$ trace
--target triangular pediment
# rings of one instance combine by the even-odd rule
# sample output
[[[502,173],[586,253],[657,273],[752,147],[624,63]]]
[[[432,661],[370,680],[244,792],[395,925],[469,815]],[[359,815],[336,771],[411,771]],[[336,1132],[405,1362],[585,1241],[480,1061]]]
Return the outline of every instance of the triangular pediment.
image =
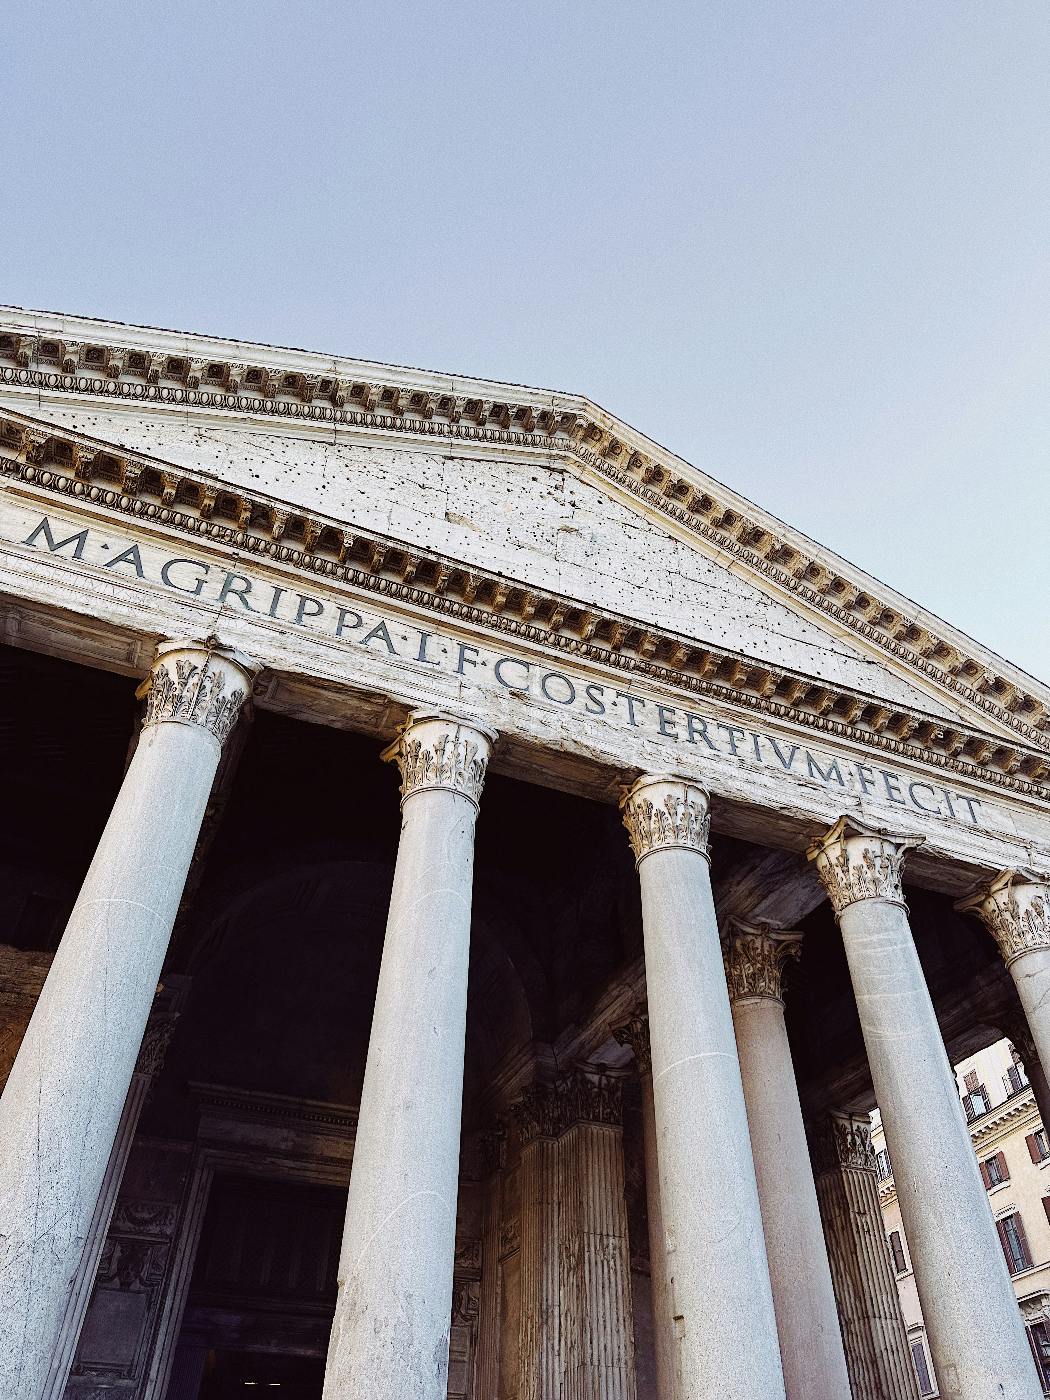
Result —
[[[282,363],[266,369],[270,398],[243,396],[250,370],[238,363],[242,395],[209,393],[204,385],[168,391],[154,379],[119,398],[100,380],[72,377],[73,392],[24,394],[0,365],[0,403],[65,435],[154,464],[157,472],[198,478],[292,514],[354,533],[440,557],[444,571],[461,569],[471,598],[485,579],[496,579],[495,596],[559,598],[585,638],[611,617],[617,646],[626,627],[641,653],[743,684],[796,704],[803,680],[813,682],[806,701],[852,723],[859,700],[877,701],[876,726],[897,710],[998,736],[1030,748],[1050,747],[1050,692],[1026,675],[583,400],[321,357],[237,344],[242,361],[251,350]],[[309,366],[333,405],[313,405],[303,391]],[[191,364],[139,351],[146,364]],[[135,331],[140,343],[167,333]],[[110,338],[133,329],[105,326]]]

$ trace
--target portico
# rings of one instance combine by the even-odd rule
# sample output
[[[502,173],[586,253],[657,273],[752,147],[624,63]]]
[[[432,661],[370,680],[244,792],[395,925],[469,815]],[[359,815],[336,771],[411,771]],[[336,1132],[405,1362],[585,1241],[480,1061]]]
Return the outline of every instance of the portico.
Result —
[[[307,356],[275,375],[286,414],[189,384],[114,396],[42,367],[42,345],[71,339],[12,330],[14,361],[0,393],[0,574],[11,789],[20,802],[25,873],[7,872],[10,934],[0,995],[11,1069],[0,1104],[0,1232],[7,1321],[0,1331],[0,1391],[16,1400],[215,1400],[259,1383],[327,1400],[379,1394],[481,1400],[914,1397],[903,1326],[865,1227],[864,1112],[881,1108],[942,1394],[1024,1400],[1040,1392],[947,1065],[1023,1009],[1042,1052],[1040,981],[1048,961],[1050,697],[828,555],[805,561],[802,542],[625,428],[562,397],[529,407],[500,386],[457,398],[402,383],[389,413],[368,406],[371,381],[348,361],[326,403],[302,397]],[[111,725],[105,801],[84,807],[84,846],[50,855],[64,778],[46,764],[56,693],[92,731]],[[84,755],[67,732],[62,766],[74,787],[89,781]],[[515,512],[528,506],[544,543],[514,542]],[[175,349],[139,350],[164,380]]]

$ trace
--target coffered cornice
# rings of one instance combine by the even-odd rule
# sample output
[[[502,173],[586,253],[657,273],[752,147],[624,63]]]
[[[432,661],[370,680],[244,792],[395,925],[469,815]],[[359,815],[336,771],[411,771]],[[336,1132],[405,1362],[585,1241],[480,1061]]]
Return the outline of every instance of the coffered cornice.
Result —
[[[278,563],[309,576],[318,576],[510,636],[721,703],[749,710],[950,771],[1001,789],[1050,799],[1050,755],[948,719],[892,704],[803,673],[674,634],[567,596],[555,594],[373,532],[367,532],[257,493],[247,493],[215,478],[6,409],[0,409],[0,480],[17,481],[57,503],[81,503]]]
[[[677,527],[767,580],[773,587],[887,654],[907,671],[919,671],[937,687],[958,696],[1028,742],[1050,750],[1050,703],[1025,683],[1024,673],[1005,674],[992,657],[899,596],[891,593],[709,479],[693,480],[686,464],[582,398],[311,353],[8,308],[0,310],[0,385],[114,403],[183,407],[292,424],[329,424],[381,433],[560,452]]]

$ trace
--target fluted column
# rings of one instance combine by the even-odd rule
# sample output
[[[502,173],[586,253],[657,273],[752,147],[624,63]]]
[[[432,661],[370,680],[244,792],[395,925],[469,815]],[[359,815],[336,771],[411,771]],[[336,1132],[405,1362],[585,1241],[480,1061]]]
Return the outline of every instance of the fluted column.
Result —
[[[222,746],[253,683],[251,664],[211,642],[162,644],[145,686],[146,708],[142,733],[18,1053],[0,1103],[0,1392],[6,1400],[41,1400],[69,1294],[90,1229]]]
[[[625,792],[621,805],[638,867],[641,893],[659,1169],[676,1345],[675,1363],[681,1395],[691,1400],[784,1400],[784,1387],[751,1146],[711,886],[708,852],[709,814],[707,793],[695,783],[678,776],[645,776]]]
[[[802,934],[778,929],[767,922],[751,923],[731,918],[725,935],[724,957],[752,1145],[786,1389],[788,1400],[850,1400],[850,1389],[833,1288],[787,1032],[782,995],[782,975],[786,960],[800,957]]]
[[[979,916],[992,934],[1014,982],[1027,1025],[1028,1035],[1021,1029],[1012,1038],[1021,1055],[1045,1125],[1050,1111],[1044,1067],[1050,1065],[1050,881],[1028,870],[1008,870],[981,884],[955,906],[958,910]]]
[[[666,1242],[660,1189],[657,1141],[648,1015],[638,1009],[626,1022],[612,1029],[614,1036],[622,1044],[629,1045],[633,1052],[640,1082],[649,1246],[650,1278],[656,1371],[657,1400],[676,1400],[675,1373],[675,1345],[667,1263]]]
[[[476,725],[422,710],[413,715],[387,754],[398,762],[402,779],[402,825],[363,1086],[340,1261],[337,1299],[323,1390],[325,1400],[353,1400],[382,1396],[438,1400],[446,1393],[455,1241],[475,821],[493,736]]]
[[[557,1136],[561,1126],[556,1093],[548,1086],[536,1085],[527,1090],[512,1108],[517,1125],[520,1145],[520,1251],[519,1400],[560,1400],[562,1389],[559,1203],[560,1184]]]
[[[853,1400],[918,1400],[918,1389],[897,1287],[886,1242],[868,1114],[831,1113],[814,1127],[812,1157],[817,1191],[842,1334]]]
[[[636,1400],[629,1242],[625,1200],[620,1083],[607,1077],[576,1073],[559,1085],[564,1132],[559,1142],[560,1217],[563,1384],[561,1400]]]
[[[877,1099],[894,1168],[895,1183],[932,1355],[943,1394],[974,1400],[1037,1400],[1040,1390],[1000,1244],[995,1233],[955,1083],[913,941],[900,883],[904,853],[916,841],[889,836],[844,816],[810,852],[839,920]]]

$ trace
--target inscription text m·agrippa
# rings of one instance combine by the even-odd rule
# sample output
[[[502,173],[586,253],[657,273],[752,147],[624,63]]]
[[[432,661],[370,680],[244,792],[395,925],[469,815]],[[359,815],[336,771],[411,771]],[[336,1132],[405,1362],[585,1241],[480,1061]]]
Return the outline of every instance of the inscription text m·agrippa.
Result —
[[[751,766],[766,768],[936,817],[981,827],[981,802],[946,786],[917,779],[895,769],[830,755],[760,729],[733,724],[695,711],[549,667],[544,663],[474,645],[372,609],[344,604],[183,554],[155,557],[154,550],[122,541],[117,549],[89,526],[76,530],[45,515],[20,544],[159,585],[174,593],[366,649],[389,661],[427,667],[513,693],[532,702],[569,710]]]

